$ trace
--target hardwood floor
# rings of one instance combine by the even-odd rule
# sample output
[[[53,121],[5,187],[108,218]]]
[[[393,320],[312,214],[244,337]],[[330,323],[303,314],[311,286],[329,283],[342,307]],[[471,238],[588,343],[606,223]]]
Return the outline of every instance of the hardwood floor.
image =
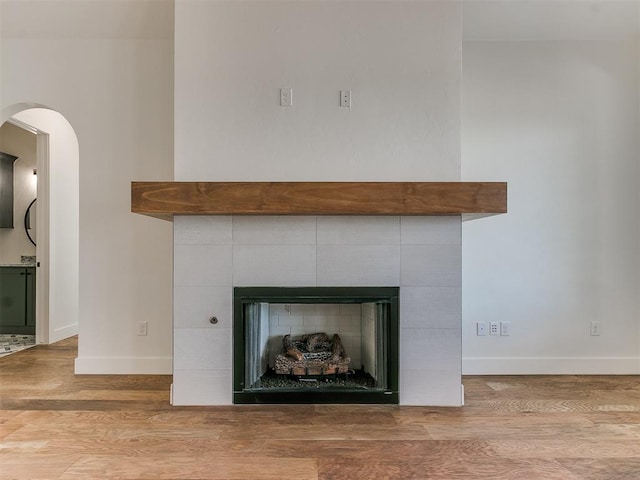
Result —
[[[78,340],[71,339],[49,346],[40,346],[0,359],[0,479],[275,479],[279,480],[380,479],[446,479],[589,480],[640,479],[640,376],[505,376],[465,377],[466,407],[459,408],[335,405],[202,407],[171,407],[168,402],[171,376],[75,376],[72,371]]]

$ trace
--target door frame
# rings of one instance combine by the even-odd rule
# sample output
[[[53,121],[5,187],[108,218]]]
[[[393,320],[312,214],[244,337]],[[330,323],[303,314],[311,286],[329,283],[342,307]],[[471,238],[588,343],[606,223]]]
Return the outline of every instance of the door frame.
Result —
[[[10,118],[5,121],[36,135],[36,151],[37,185],[36,196],[37,200],[36,229],[37,233],[36,242],[36,304],[35,313],[36,329],[36,344],[49,344],[49,300],[50,224],[49,189],[50,182],[49,167],[50,161],[49,134],[14,118]]]

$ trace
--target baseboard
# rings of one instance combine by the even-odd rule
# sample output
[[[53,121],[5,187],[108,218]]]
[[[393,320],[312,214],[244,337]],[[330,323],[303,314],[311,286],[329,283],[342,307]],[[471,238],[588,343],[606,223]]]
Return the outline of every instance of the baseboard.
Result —
[[[580,374],[587,375],[591,374],[632,375],[640,374],[640,357],[515,357],[493,358],[476,358],[464,357],[462,361],[462,375],[532,375],[555,374]]]
[[[67,326],[56,329],[54,331],[50,332],[49,341],[50,344],[55,343],[78,334],[78,324],[73,324]]]
[[[77,357],[75,360],[75,374],[124,374],[133,375],[137,374],[166,375],[172,374],[173,370],[173,361],[172,357]]]

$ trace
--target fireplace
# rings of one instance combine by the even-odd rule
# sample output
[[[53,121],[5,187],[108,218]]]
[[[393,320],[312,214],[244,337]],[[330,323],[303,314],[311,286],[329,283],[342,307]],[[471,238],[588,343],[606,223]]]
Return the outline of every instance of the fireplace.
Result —
[[[240,287],[338,288],[345,289],[363,286],[382,288],[398,285],[398,388],[388,388],[402,405],[461,405],[461,219],[457,217],[335,216],[234,216],[175,216],[174,221],[174,366],[172,401],[173,405],[229,405],[237,402],[236,393],[251,385],[234,385],[238,368],[234,366],[234,344],[238,346],[237,325],[234,321],[234,289]],[[331,339],[336,332],[344,341],[346,351],[354,362],[360,363],[346,332],[333,327],[332,320],[313,332],[290,325],[290,329],[278,333],[296,336],[312,333],[326,333]],[[316,304],[294,303],[293,298],[281,298],[269,308],[287,315],[288,321],[301,308],[318,308]],[[324,305],[348,306],[334,299]],[[269,325],[269,333],[276,335],[276,325]],[[282,338],[273,338],[272,344],[282,345]],[[290,395],[286,402],[302,401]],[[270,303],[257,298],[252,304]],[[269,391],[260,399],[251,401],[266,401]],[[218,323],[210,323],[210,317],[217,317]],[[293,315],[285,312],[289,305]],[[255,392],[245,392],[251,398]],[[366,402],[364,394],[359,402]]]
[[[234,292],[233,359],[234,403],[398,403],[398,379],[399,287],[235,287]]]
[[[285,392],[267,388],[263,378],[288,333],[300,355],[319,352],[294,343],[306,335],[324,333],[321,343],[331,343],[337,333],[340,361],[335,363],[338,378],[347,370],[352,379],[359,369],[373,378],[371,392],[350,400],[346,388],[337,389],[341,400],[330,398],[334,393],[316,392],[319,382],[330,383],[333,365],[314,370],[317,365],[296,364],[292,372],[297,390],[283,402],[324,401],[392,402],[404,405],[460,406],[464,400],[461,382],[461,215],[506,213],[506,184],[467,182],[404,182],[396,183],[374,182],[137,182],[132,185],[132,211],[174,221],[174,356],[171,398],[172,405],[228,405],[242,401],[266,402]],[[326,322],[319,328],[307,329],[303,318],[302,325],[274,325],[270,313],[292,316],[300,309],[366,309],[386,301],[399,307],[374,314],[398,319],[389,336],[379,336],[389,345],[383,361],[388,363],[386,377],[363,361],[363,330],[357,337],[340,329],[337,322]],[[293,296],[279,294],[266,299],[261,292],[247,294],[244,306],[234,308],[234,288],[252,288],[256,286],[311,289],[316,292]],[[398,291],[353,302],[355,289],[348,293],[352,301],[334,293],[362,285],[383,289],[400,287]],[[248,341],[270,345],[269,355],[257,347],[247,362],[247,352],[237,353],[233,348]],[[238,331],[257,318],[263,325],[248,340]],[[254,320],[234,320],[235,313],[253,309]],[[317,289],[335,288],[318,301]],[[288,371],[292,357],[282,362],[280,371]],[[235,366],[234,354],[241,357]]]

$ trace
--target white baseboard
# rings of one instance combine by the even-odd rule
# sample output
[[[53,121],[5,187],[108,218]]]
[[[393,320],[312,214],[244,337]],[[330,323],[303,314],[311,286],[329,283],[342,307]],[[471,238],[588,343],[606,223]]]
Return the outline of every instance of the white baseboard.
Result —
[[[74,324],[56,329],[49,333],[49,342],[51,344],[60,341],[78,334],[78,324]]]
[[[630,375],[640,374],[640,357],[528,357],[478,358],[464,357],[462,361],[462,375],[530,375],[561,374],[590,375],[588,374],[619,375],[623,374]]]
[[[153,374],[168,375],[173,373],[173,357],[77,357],[75,360],[75,374],[116,374],[114,375],[127,374],[131,375],[138,374]]]

